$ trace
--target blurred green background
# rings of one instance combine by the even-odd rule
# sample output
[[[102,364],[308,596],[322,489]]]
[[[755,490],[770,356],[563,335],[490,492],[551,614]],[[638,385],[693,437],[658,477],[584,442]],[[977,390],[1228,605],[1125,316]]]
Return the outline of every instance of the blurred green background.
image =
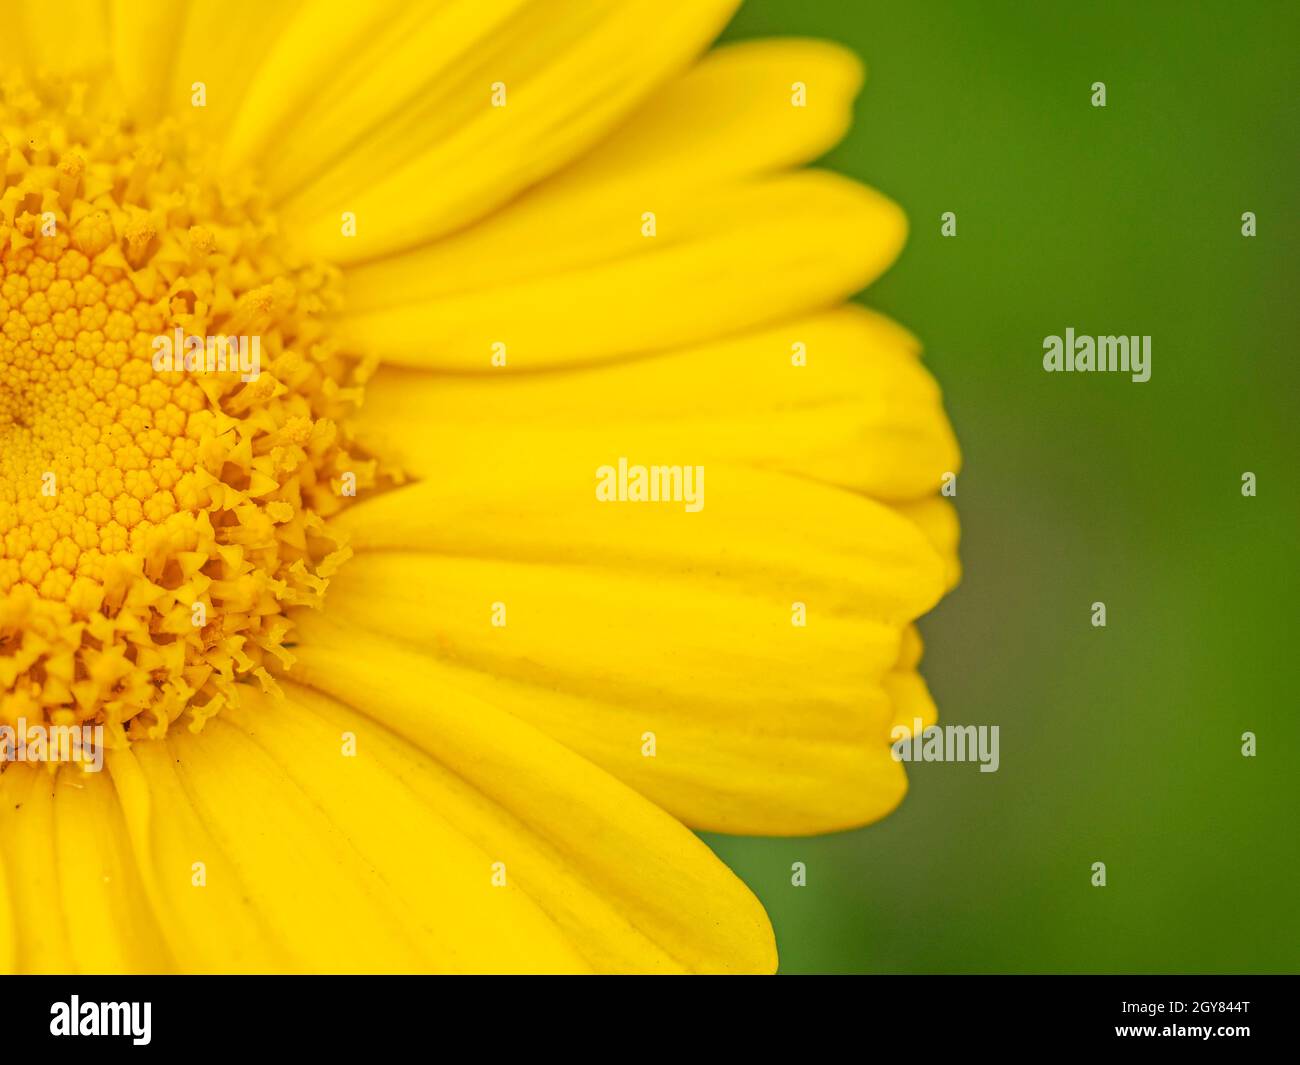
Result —
[[[910,793],[896,814],[863,830],[801,841],[706,837],[768,907],[786,972],[1220,972],[1300,970],[1300,777],[1297,764],[1298,428],[1296,193],[1300,186],[1295,76],[1300,4],[934,2],[911,0],[749,0],[725,36],[814,35],[846,43],[870,70],[852,133],[825,163],[882,189],[906,209],[913,231],[899,263],[862,297],[921,336],[964,450],[957,500],[963,527],[964,583],[921,624],[928,645],[923,667],[944,722],[1001,725],[1001,770],[981,775],[974,764],[914,765]],[[1070,327],[1087,334],[1151,334],[1152,380],[1137,385],[1121,374],[1044,374],[1041,341]],[[958,237],[940,237],[942,212],[957,212]],[[1258,497],[1241,497],[1241,472],[1257,473]],[[1090,626],[1090,603],[1107,604],[1107,628]],[[1108,887],[1090,886],[1092,862],[1107,863]],[[1241,212],[1257,213],[1258,237],[1241,236]],[[790,886],[790,864],[807,863],[807,887]],[[1107,83],[1107,107],[1090,106],[1092,82]],[[1258,757],[1242,757],[1240,735],[1257,733]]]

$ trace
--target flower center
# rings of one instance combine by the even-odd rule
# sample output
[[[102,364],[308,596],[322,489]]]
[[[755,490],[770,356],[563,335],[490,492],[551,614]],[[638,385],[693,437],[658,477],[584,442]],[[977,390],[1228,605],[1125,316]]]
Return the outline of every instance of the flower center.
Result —
[[[373,479],[372,463],[351,457],[343,420],[359,399],[363,369],[332,342],[326,316],[338,303],[336,271],[294,256],[279,239],[265,200],[246,181],[214,179],[201,138],[175,119],[145,132],[88,105],[85,85],[30,85],[8,75],[0,88],[0,721],[104,724],[109,745],[143,734],[158,735],[187,711],[195,726],[237,697],[241,681],[273,686],[267,659],[287,661],[288,607],[320,604],[329,575],[348,553],[325,532],[324,520]]]

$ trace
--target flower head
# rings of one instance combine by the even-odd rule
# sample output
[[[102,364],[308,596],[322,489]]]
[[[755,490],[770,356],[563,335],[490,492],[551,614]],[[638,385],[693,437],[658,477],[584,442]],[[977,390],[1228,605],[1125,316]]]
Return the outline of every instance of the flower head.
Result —
[[[844,300],[886,270],[905,240],[903,214],[886,198],[832,173],[796,170],[842,136],[863,71],[852,55],[820,42],[752,42],[701,55],[734,6],[725,0],[475,0],[471,3],[67,3],[24,6],[0,47],[0,725],[102,728],[106,773],[0,760],[0,969],[27,971],[771,971],[777,958],[762,906],[690,830],[798,834],[864,825],[895,808],[907,785],[890,733],[933,719],[914,622],[957,580],[955,517],[937,490],[960,461],[938,390],[907,331]]]

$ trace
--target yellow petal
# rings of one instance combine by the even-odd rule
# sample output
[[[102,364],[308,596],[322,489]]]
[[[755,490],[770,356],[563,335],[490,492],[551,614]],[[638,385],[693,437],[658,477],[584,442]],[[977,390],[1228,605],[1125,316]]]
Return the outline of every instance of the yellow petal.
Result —
[[[257,97],[270,105],[265,117],[241,128],[236,152],[278,154],[284,149],[268,139],[293,116],[287,163],[271,172],[272,192],[294,191],[282,204],[283,216],[310,252],[340,263],[370,259],[429,241],[482,216],[591,146],[663,81],[675,74],[717,34],[735,6],[734,0],[704,0],[666,5],[656,0],[535,0],[512,12],[513,4],[453,5],[445,11],[416,11],[387,28],[379,42],[359,50],[330,25],[345,18],[334,11],[307,11],[303,18],[323,25],[324,51],[313,53],[310,31],[289,34],[286,56],[302,56],[306,70],[271,62],[262,70]],[[341,236],[340,213],[356,213],[356,237]],[[277,94],[304,100],[303,114],[275,103]],[[494,86],[504,86],[505,106],[493,106]],[[318,92],[306,97],[300,77]]]
[[[937,709],[924,680],[916,671],[892,671],[885,679],[885,684],[894,708],[894,719],[891,724],[891,735],[894,729],[903,728],[911,735],[918,735],[938,721]],[[918,720],[921,727],[915,727]]]
[[[960,580],[962,571],[957,549],[960,536],[959,522],[955,508],[948,499],[937,496],[894,502],[893,506],[901,514],[917,525],[943,559],[945,566],[945,584],[948,589],[954,588]],[[954,471],[958,469],[958,464],[947,467]]]
[[[54,811],[54,838],[63,909],[77,971],[90,973],[165,972],[175,969],[137,873],[117,795],[106,773],[84,773],[62,769],[56,777]]]
[[[181,36],[188,5],[171,0],[112,0],[109,21],[111,32],[110,44],[114,73],[133,114],[142,118],[154,118],[166,107],[178,111],[182,104],[190,106],[188,92],[181,98],[168,98],[173,72],[174,42]]]
[[[802,834],[835,830],[873,821],[895,808],[906,787],[902,768],[888,756],[889,730],[895,715],[885,677],[899,657],[901,626],[874,619],[867,610],[827,613],[813,600],[806,626],[794,625],[791,601],[766,593],[758,581],[749,593],[701,589],[687,572],[625,574],[590,568],[382,552],[361,554],[344,569],[331,589],[328,615],[354,632],[365,629],[423,650],[439,663],[437,686],[462,691],[510,711],[602,766],[695,828],[741,833]]]
[[[639,249],[639,226],[627,227],[617,220],[638,219],[649,208],[668,216],[670,206],[703,188],[734,185],[742,179],[812,159],[837,142],[848,125],[851,101],[862,79],[857,57],[837,46],[816,41],[754,41],[719,48],[663,88],[611,136],[586,155],[491,216],[436,243],[354,266],[348,270],[349,307],[360,310],[406,303],[594,263],[615,248]],[[790,84],[802,80],[813,88],[806,107],[791,107]],[[622,231],[623,241],[610,242]]]
[[[69,937],[68,923],[62,902],[53,833],[54,823],[54,779],[43,767],[17,762],[7,765],[0,777],[0,830],[11,914],[13,971],[32,973],[67,973],[75,970],[75,960]]]
[[[827,172],[808,171],[700,194],[658,213],[656,237],[642,237],[642,217],[633,212],[574,221],[577,231],[593,244],[590,263],[511,282],[489,283],[427,301],[346,315],[341,328],[358,349],[377,352],[386,362],[417,367],[488,370],[494,342],[504,343],[508,365],[516,369],[595,361],[693,343],[835,303],[869,283],[889,266],[903,244],[906,220],[894,204],[869,189]],[[526,228],[515,234],[520,262],[530,262],[545,249]],[[481,263],[465,265],[465,277],[483,272]]]
[[[290,747],[274,747],[275,757],[251,734],[263,726],[246,718],[242,729],[224,714],[207,723],[199,737],[184,729],[171,731],[165,745],[176,761],[176,771],[211,837],[263,918],[295,960],[295,970],[373,972],[568,969],[574,962],[548,924],[520,896],[492,897],[489,860],[470,846],[454,847],[452,833],[431,831],[426,844],[446,865],[442,869],[423,861],[423,898],[415,897],[410,886],[413,849],[424,845],[421,831],[432,827],[428,818],[413,821],[409,804],[383,810],[354,782],[345,798],[364,818],[338,822],[336,804],[323,805],[320,788],[304,789],[300,783],[329,779],[332,765],[296,766],[283,761],[296,756],[343,762],[339,741],[295,753]]]
[[[508,713],[452,685],[430,658],[368,633],[340,628],[323,616],[303,616],[295,676],[376,718],[438,762],[443,772],[419,774],[421,791],[504,857],[508,878],[512,862],[519,866],[520,884],[552,917],[596,968],[621,970],[770,971],[775,967],[775,951],[766,915],[751,894],[702,843],[667,814],[595,766]],[[459,789],[446,785],[453,774],[468,787]]]
[[[7,975],[17,972],[18,944],[15,923],[15,911],[16,901],[8,886],[4,848],[0,846],[0,975]]]
[[[852,103],[863,82],[862,64],[852,52],[831,42],[793,39],[764,39],[726,45],[711,51],[687,72],[665,86],[606,141],[536,190],[538,197],[566,196],[575,201],[591,193],[612,199],[623,194],[728,183],[742,177],[806,163],[833,147],[845,135],[852,117]],[[800,83],[808,90],[803,106],[795,106],[791,91]]]
[[[939,389],[916,355],[916,341],[884,317],[854,306],[751,333],[646,359],[570,372],[499,377],[490,375],[438,375],[396,368],[384,368],[371,383],[356,427],[369,447],[417,475],[435,477],[464,457],[529,449],[539,445],[573,451],[585,446],[595,465],[612,450],[649,459],[671,454],[747,464],[859,489],[879,499],[918,499],[936,494],[944,472],[960,469],[959,450],[943,409]],[[948,553],[955,553],[955,533],[935,531]],[[926,510],[917,519],[937,520]]]
[[[111,751],[106,761],[126,822],[133,857],[147,900],[180,973],[289,972],[304,966],[280,944],[273,925],[264,919],[260,898],[245,885],[206,823],[180,776],[176,756],[165,741],[141,741],[128,750]]]
[[[165,111],[181,111],[194,118],[206,135],[218,143],[238,113],[249,84],[283,28],[302,5],[302,0],[286,0],[268,3],[264,0],[188,0],[183,6],[182,23],[177,37],[167,47],[170,75],[158,109]],[[203,105],[195,106],[196,83],[202,83]],[[336,7],[333,2],[309,6]]]
[[[408,136],[436,139],[483,106],[488,91],[466,92],[460,108],[439,107],[429,98],[450,87],[439,82],[452,71],[511,42],[519,48],[518,36],[527,30],[528,0],[452,0],[437,4],[379,0],[366,4],[309,4],[299,7],[278,37],[251,83],[223,149],[227,166],[256,166],[266,188],[278,199],[303,186],[325,166],[338,163],[353,143],[389,123],[409,122]],[[425,142],[418,140],[394,143],[412,156]],[[406,160],[399,155],[388,163],[395,167]]]
[[[370,499],[342,513],[333,525],[360,550],[401,549],[448,555],[591,567],[616,571],[689,574],[697,590],[760,591],[784,601],[814,601],[822,614],[862,611],[882,620],[903,622],[931,609],[944,590],[943,562],[916,526],[886,506],[866,498],[784,475],[719,464],[706,467],[703,509],[691,514],[682,503],[603,503],[596,498],[597,466],[617,461],[617,455],[553,449],[536,437],[528,441],[533,450],[515,451],[508,436],[500,449],[460,456],[438,478]],[[647,462],[671,462],[683,456],[649,456]]]
[[[441,972],[586,971],[589,967],[565,934],[537,904],[522,882],[522,867],[513,859],[517,842],[529,834],[514,822],[490,817],[490,804],[465,782],[380,725],[309,689],[286,683],[286,700],[255,691],[219,720],[239,726],[241,757],[252,763],[269,759],[272,778],[319,809],[336,835],[354,852],[345,862],[360,869],[377,871],[382,879],[386,904],[397,908],[410,942],[417,947],[426,967]],[[355,950],[350,938],[334,945],[331,967],[349,969]],[[301,885],[302,875],[290,874],[304,907],[311,909],[320,893],[318,884]],[[493,884],[493,862],[506,862],[503,887]],[[562,863],[553,862],[552,872],[563,881],[567,875]],[[197,744],[206,743],[207,728]]]
[[[7,5],[0,37],[20,45],[21,62],[31,70],[64,74],[83,75],[98,71],[108,62],[108,11],[102,0],[18,0]]]
[[[899,662],[902,627],[934,604],[944,588],[945,564],[916,524],[873,500],[790,475],[706,461],[702,509],[691,514],[682,503],[608,503],[596,497],[597,467],[618,461],[620,445],[643,438],[621,421],[619,391],[595,386],[590,396],[608,395],[616,411],[607,426],[593,404],[550,412],[557,425],[595,419],[580,434],[526,427],[481,433],[450,425],[441,467],[430,481],[364,501],[336,521],[360,553],[336,578],[327,607],[331,614],[417,646],[446,665],[452,683],[528,719],[618,775],[696,827],[774,834],[829,830],[872,820],[895,806],[905,787],[901,768],[887,756],[893,706],[883,678]],[[669,464],[698,456],[678,441],[676,447],[639,455],[632,461]],[[666,756],[651,762],[640,750],[646,733],[662,734]],[[502,603],[510,620],[503,629],[491,625],[493,603]],[[650,403],[672,409],[670,391],[662,390]],[[483,417],[505,426],[489,403]],[[807,613],[807,625],[793,624],[798,609]],[[696,398],[683,400],[687,421]]]

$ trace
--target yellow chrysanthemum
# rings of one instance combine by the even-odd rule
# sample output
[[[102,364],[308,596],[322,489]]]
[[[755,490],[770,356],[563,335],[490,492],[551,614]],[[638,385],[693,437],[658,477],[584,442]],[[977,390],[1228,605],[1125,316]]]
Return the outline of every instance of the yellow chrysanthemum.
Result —
[[[772,971],[772,931],[758,902],[689,830],[795,835],[862,825],[891,811],[906,788],[888,745],[893,725],[934,720],[913,623],[956,580],[956,521],[937,489],[959,459],[936,387],[905,330],[844,300],[887,268],[905,238],[902,213],[883,197],[829,172],[794,171],[843,135],[861,69],[841,48],[807,41],[747,42],[700,55],[731,13],[731,0],[456,0],[354,4],[215,0],[29,1],[6,8],[0,76],[0,726],[102,726],[106,771],[9,759],[0,772],[0,971]],[[703,507],[601,501],[594,471],[623,461],[707,470]],[[156,361],[158,337],[256,337],[261,361],[253,374]]]

